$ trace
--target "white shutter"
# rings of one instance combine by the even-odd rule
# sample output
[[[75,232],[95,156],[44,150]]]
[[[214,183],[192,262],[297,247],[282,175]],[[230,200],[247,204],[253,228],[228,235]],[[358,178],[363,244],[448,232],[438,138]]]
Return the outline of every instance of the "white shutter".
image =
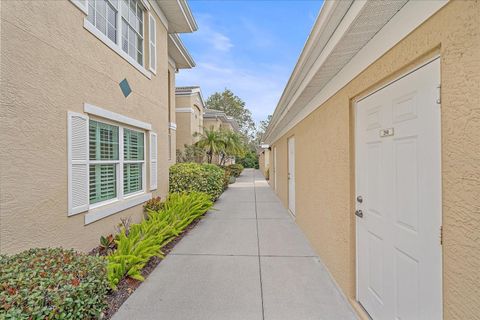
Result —
[[[149,54],[150,60],[149,67],[150,65],[150,70],[155,73],[156,71],[157,58],[156,51],[156,23],[155,19],[153,15],[149,13]]]
[[[88,115],[70,112],[68,114],[68,215],[74,215],[88,210],[89,202],[89,192],[88,143]]]
[[[149,140],[150,148],[150,190],[156,190],[157,188],[157,174],[158,176],[157,169],[157,157],[158,159],[157,150],[157,134],[152,132],[150,134],[150,142]]]

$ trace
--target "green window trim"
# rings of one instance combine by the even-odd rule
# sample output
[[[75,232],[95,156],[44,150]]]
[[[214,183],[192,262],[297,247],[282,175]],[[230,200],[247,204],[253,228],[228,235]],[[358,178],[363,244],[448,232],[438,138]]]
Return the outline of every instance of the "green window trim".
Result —
[[[143,163],[126,163],[123,165],[124,171],[123,169],[124,177],[123,176],[124,193],[126,195],[138,192],[143,189]]]
[[[92,120],[90,120],[89,127],[89,156],[90,160],[119,160],[119,127],[112,125]]]
[[[90,196],[90,204],[93,204],[113,199],[117,197],[117,189],[116,164],[94,164],[90,166],[89,178]]]
[[[89,169],[90,205],[99,204],[106,201],[114,199],[123,200],[123,196],[126,196],[144,191],[145,149],[145,132],[138,131],[93,120],[89,120],[89,156],[90,162]],[[122,141],[120,141],[120,135],[122,135]],[[122,183],[117,185],[118,180]],[[123,150],[119,151],[122,146]]]
[[[127,161],[138,160],[136,161],[144,160],[145,156],[144,155],[144,140],[145,140],[143,132],[136,131],[124,128],[123,132],[124,148],[124,160]]]

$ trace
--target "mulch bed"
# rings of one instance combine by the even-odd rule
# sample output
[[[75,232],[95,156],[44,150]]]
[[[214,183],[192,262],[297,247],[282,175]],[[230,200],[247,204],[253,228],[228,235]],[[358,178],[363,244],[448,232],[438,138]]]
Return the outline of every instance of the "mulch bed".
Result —
[[[142,282],[137,280],[126,277],[127,278],[122,279],[117,286],[116,292],[112,290],[107,297],[108,308],[104,312],[104,317],[101,319],[111,319],[111,318],[134,291],[140,286]],[[162,253],[166,256],[183,237],[198,224],[202,217],[200,217],[192,222],[184,231],[162,248]],[[145,278],[158,266],[163,259],[158,257],[152,257],[142,270],[142,276]],[[98,253],[98,248],[94,248],[89,254],[94,254]]]

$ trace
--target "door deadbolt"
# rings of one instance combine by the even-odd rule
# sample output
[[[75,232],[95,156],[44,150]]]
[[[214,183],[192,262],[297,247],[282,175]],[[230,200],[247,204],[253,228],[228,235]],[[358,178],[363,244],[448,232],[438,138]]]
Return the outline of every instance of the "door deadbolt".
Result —
[[[356,199],[358,203],[362,203],[363,201],[362,195],[361,197],[359,194],[359,197],[358,195]]]
[[[356,210],[355,213],[355,215],[361,218],[363,218],[363,214],[362,210]]]

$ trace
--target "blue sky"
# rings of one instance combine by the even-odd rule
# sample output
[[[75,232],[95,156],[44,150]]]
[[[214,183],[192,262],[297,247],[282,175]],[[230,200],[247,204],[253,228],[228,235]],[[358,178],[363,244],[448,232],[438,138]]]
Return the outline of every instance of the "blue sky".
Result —
[[[272,113],[281,95],[321,7],[321,1],[238,1],[210,1],[190,0],[189,4],[199,26],[199,30],[191,34],[182,34],[181,38],[196,62],[197,66],[190,70],[181,70],[177,76],[177,86],[200,85],[205,99],[212,93],[228,88],[245,101],[252,113],[256,122],[263,120]]]

